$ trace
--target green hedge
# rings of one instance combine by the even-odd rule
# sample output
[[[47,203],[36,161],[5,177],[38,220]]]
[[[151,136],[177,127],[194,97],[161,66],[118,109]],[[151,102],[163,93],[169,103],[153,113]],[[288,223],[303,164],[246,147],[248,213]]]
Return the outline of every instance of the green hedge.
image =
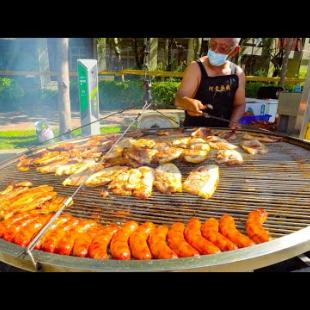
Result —
[[[46,107],[57,110],[58,98],[58,94],[56,90],[43,90],[33,87],[24,87],[16,80],[5,78],[0,78],[0,111],[12,111],[21,109],[28,112],[37,109],[38,106],[42,108]],[[144,90],[143,85],[143,80],[129,80],[125,81],[99,81],[99,98],[101,110],[113,110],[133,106],[142,107],[143,103]],[[155,81],[152,84],[152,95],[155,108],[174,108],[175,95],[180,84],[179,81]],[[78,85],[77,80],[70,80],[70,91],[71,107],[73,111],[79,111]],[[267,86],[276,85],[273,83],[253,82],[249,81],[246,85],[246,97],[256,98],[258,89],[262,86]],[[290,90],[294,87],[290,85],[286,88]]]

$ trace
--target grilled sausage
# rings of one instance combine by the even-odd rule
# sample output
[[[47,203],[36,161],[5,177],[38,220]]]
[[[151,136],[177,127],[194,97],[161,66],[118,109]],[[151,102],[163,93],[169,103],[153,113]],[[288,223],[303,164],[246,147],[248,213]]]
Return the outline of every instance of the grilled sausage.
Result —
[[[147,242],[148,236],[149,238],[150,233],[154,227],[154,224],[151,222],[146,222],[142,225],[140,225],[136,231],[132,233],[129,239],[129,243],[132,256],[133,257],[140,260],[147,259],[151,259],[152,255],[148,245]]]
[[[17,222],[23,219],[25,219],[29,217],[29,215],[27,214],[17,214],[12,217],[8,219],[1,222],[0,223],[0,237],[3,237],[4,232],[10,228],[13,225]]]
[[[89,247],[88,256],[95,259],[105,259],[109,258],[108,251],[108,247],[114,234],[120,229],[117,225],[112,224],[110,225],[102,228],[97,232],[95,237],[91,243]]]
[[[79,235],[88,230],[88,229],[96,224],[94,221],[85,221],[81,220],[78,224],[74,226],[66,233],[64,237],[60,239],[56,246],[55,251],[55,253],[57,253],[61,255],[70,255],[72,251],[75,241],[79,236]]]
[[[134,221],[127,221],[123,226],[113,237],[111,242],[110,249],[113,258],[121,260],[129,260],[131,257],[131,252],[129,247],[128,242],[130,236],[138,227],[138,223]]]
[[[52,233],[54,231],[60,227],[60,228],[64,226],[72,217],[71,215],[63,215],[55,220],[55,221],[45,233],[39,240],[35,246],[35,249],[41,249],[42,244],[47,240]]]
[[[210,218],[203,224],[201,228],[201,232],[203,236],[214,244],[222,251],[226,251],[233,250],[237,249],[237,246],[231,241],[225,237],[220,233],[219,232],[219,221],[214,218]]]
[[[189,244],[199,251],[200,254],[213,254],[221,252],[221,250],[215,245],[206,239],[201,235],[201,224],[200,220],[196,218],[191,218],[193,219],[190,219],[184,231],[184,234],[185,238]]]
[[[41,249],[48,252],[53,253],[54,253],[57,245],[59,241],[60,240],[65,236],[67,232],[71,230],[74,226],[78,225],[79,221],[78,219],[72,218],[74,219],[70,220],[62,226],[62,225],[57,229],[53,230],[49,235],[44,241],[41,246]]]
[[[27,246],[40,229],[44,226],[51,217],[53,215],[42,215],[44,216],[40,216],[33,221],[28,224],[21,230],[15,235],[14,240],[13,242],[21,246]]]
[[[80,235],[79,236],[75,241],[73,248],[72,253],[74,256],[82,257],[86,257],[89,252],[89,248],[93,240],[99,231],[101,227],[101,225],[97,225],[93,227],[92,227],[86,232]]]
[[[188,243],[187,242],[184,238],[184,234],[185,226],[183,223],[177,222],[172,225],[168,232],[167,237],[168,246],[180,257],[182,257],[199,256],[199,252]]]
[[[272,240],[267,230],[264,229],[262,225],[266,220],[268,215],[266,211],[262,209],[256,209],[258,210],[251,211],[248,216],[248,218],[246,224],[246,230],[249,237],[256,243],[261,243]]]
[[[235,225],[235,222],[232,216],[226,214],[221,217],[220,222],[219,228],[221,233],[226,237],[229,239],[240,248],[247,247],[255,244],[252,240],[238,230]]]
[[[165,225],[162,225],[155,227],[150,234],[148,241],[149,246],[151,253],[154,258],[161,259],[165,259],[178,258],[177,254],[172,250],[169,247],[166,242],[167,235],[168,231],[168,227]]]
[[[6,230],[5,231],[3,235],[3,239],[4,239],[7,241],[12,242],[17,232],[24,228],[25,226],[34,221],[39,216],[35,215],[34,216],[30,216],[25,219],[24,218],[18,221],[13,224]]]

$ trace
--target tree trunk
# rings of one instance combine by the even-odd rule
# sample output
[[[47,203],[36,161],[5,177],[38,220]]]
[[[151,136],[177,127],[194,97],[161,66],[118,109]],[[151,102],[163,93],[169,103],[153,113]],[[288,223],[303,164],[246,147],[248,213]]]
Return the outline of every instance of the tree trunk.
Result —
[[[194,40],[196,39],[192,38],[189,38],[188,42],[187,59],[187,65],[188,65],[193,61],[195,56],[194,47]]]
[[[287,67],[290,53],[292,48],[294,38],[289,38],[288,43],[285,49],[285,52],[282,66],[280,82],[279,81],[279,86],[283,88],[284,88],[286,74],[287,72]]]
[[[71,129],[71,116],[70,95],[70,91],[69,68],[68,56],[69,48],[69,38],[59,38],[58,41],[58,60],[59,58],[58,67],[58,90],[59,96],[58,100],[59,120],[59,128],[61,134]]]
[[[295,77],[299,78],[299,72],[303,56],[303,51],[305,44],[306,38],[301,38],[301,50],[299,51],[295,51],[294,53],[294,57],[293,57],[296,62]]]
[[[168,42],[169,42],[168,45],[168,61],[166,70],[169,71],[173,70],[172,69],[172,49],[174,41],[173,37],[172,39],[171,37]]]
[[[149,63],[149,70],[151,70],[152,71],[157,69],[158,50],[158,38],[150,38],[150,46]]]
[[[138,44],[138,40],[139,39],[135,38],[133,40],[134,47],[134,51],[136,64],[136,68],[138,69],[142,69],[143,57],[143,53],[141,51],[141,47],[139,50]]]
[[[198,38],[196,39],[195,52],[195,59],[196,59],[200,58],[201,52],[202,42],[202,38]]]
[[[106,55],[107,39],[105,38],[101,38],[97,40],[97,46],[98,64],[98,70],[100,71],[107,70]]]
[[[264,38],[263,41],[262,54],[261,59],[262,57],[262,64],[261,62],[262,70],[266,76],[268,75],[270,62],[271,58],[271,50],[274,39],[275,38]]]

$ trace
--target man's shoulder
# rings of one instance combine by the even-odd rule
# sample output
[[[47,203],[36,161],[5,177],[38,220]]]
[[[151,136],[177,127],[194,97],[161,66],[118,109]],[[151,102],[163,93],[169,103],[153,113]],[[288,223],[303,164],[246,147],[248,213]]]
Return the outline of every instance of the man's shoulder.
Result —
[[[231,65],[235,67],[235,71],[236,75],[239,75],[237,76],[244,74],[244,72],[242,68],[238,65],[232,62],[230,62]]]

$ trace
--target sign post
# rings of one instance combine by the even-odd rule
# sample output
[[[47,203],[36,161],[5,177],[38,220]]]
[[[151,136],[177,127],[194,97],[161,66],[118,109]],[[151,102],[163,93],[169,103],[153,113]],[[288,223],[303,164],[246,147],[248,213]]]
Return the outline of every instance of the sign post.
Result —
[[[98,82],[98,73],[97,60],[91,59],[77,59],[77,68],[78,78],[79,92],[80,108],[81,126],[82,126],[95,121],[99,119],[99,105]],[[100,134],[100,122],[96,122],[82,128],[82,136],[96,135]]]

